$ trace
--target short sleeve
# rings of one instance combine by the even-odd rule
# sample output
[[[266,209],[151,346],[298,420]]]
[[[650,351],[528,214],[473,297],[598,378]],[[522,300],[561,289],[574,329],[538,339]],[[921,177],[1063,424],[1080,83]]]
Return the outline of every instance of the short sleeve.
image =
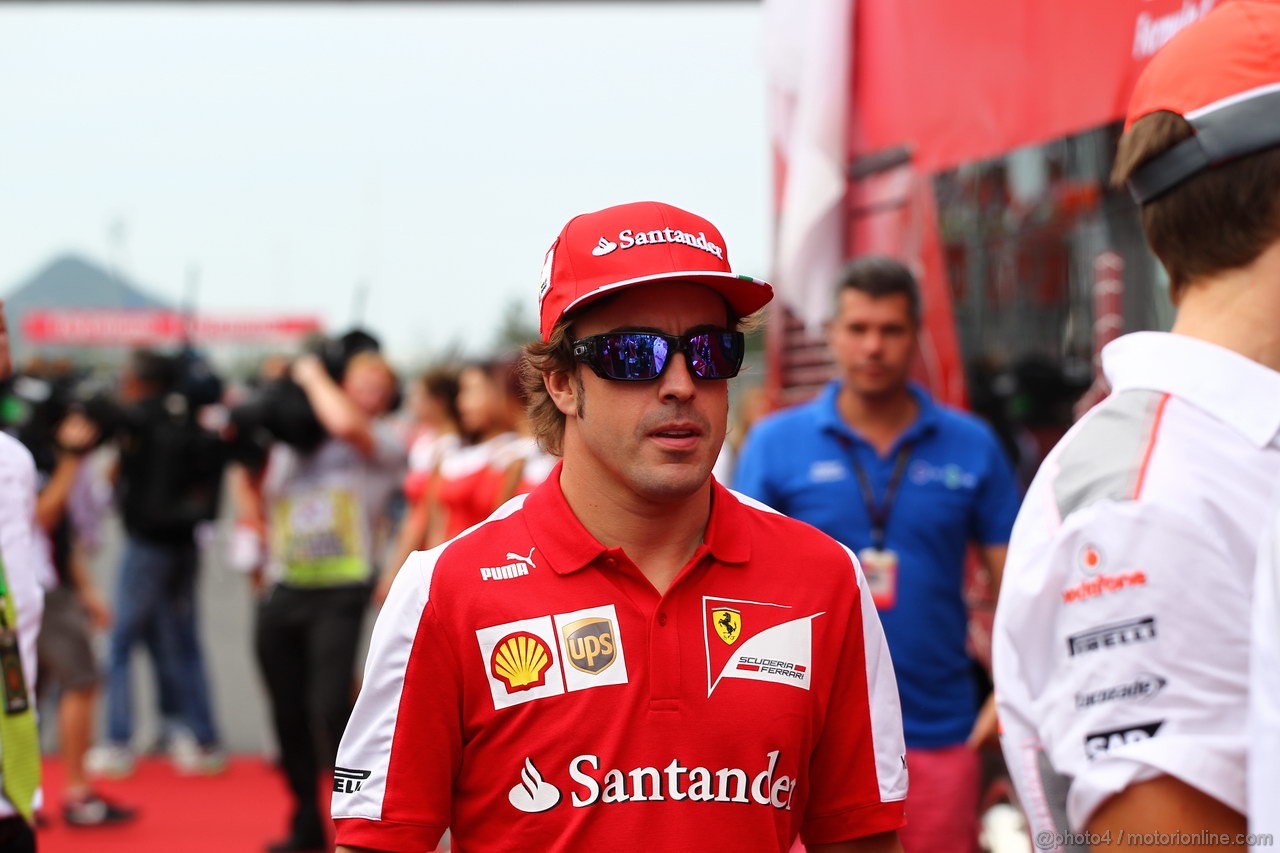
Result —
[[[972,540],[983,545],[1002,545],[1007,543],[1021,503],[1021,492],[1012,466],[1004,450],[990,430],[984,426],[983,433],[986,459],[983,476],[979,484],[971,522],[970,536]]]
[[[765,425],[758,425],[747,436],[734,467],[733,478],[733,489],[761,502],[784,513],[786,509],[778,504],[778,500],[781,496],[771,482],[767,462],[770,442],[770,434]]]
[[[833,843],[898,829],[905,824],[904,804],[907,793],[907,772],[901,711],[893,667],[880,623],[866,583],[854,555],[842,547],[857,576],[856,597],[845,631],[825,727],[815,748],[810,767],[810,795],[800,835],[807,845]]]
[[[397,576],[375,625],[364,672],[363,685],[338,749],[331,812],[337,827],[336,844],[398,853],[433,849],[449,823],[452,781],[461,762],[460,684],[455,650],[429,597],[438,550],[413,553]]]
[[[1104,501],[1072,514],[1052,536],[1024,546],[1016,530],[996,617],[996,690],[1003,718],[1017,726],[1016,743],[1005,737],[1006,759],[1023,770],[1023,784],[1039,783],[1040,790],[1020,789],[1025,803],[1065,797],[1065,820],[1078,830],[1103,801],[1134,783],[1167,774],[1243,812],[1248,623],[1251,573],[1242,572],[1197,523],[1160,504]]]

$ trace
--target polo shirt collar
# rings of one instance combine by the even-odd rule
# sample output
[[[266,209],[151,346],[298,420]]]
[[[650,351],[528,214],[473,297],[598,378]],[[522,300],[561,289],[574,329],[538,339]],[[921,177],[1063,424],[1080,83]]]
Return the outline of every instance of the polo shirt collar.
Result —
[[[533,543],[548,560],[553,570],[562,575],[573,573],[589,565],[609,549],[590,534],[572,511],[560,486],[562,462],[557,464],[547,479],[530,493],[522,504]],[[730,565],[744,565],[751,559],[749,512],[732,493],[713,479],[711,513],[706,533],[704,546],[717,562]]]
[[[1115,392],[1138,389],[1168,393],[1185,400],[1236,430],[1258,448],[1280,442],[1280,373],[1224,347],[1184,335],[1160,332],[1136,332],[1122,337],[1104,347],[1101,354],[1103,371]]]
[[[818,425],[822,430],[864,441],[843,419],[838,408],[838,398],[843,385],[842,381],[837,379],[828,383],[819,395],[817,409],[817,417]],[[915,441],[937,429],[939,424],[939,411],[936,403],[924,388],[915,382],[908,382],[908,389],[916,398],[919,408],[916,418],[903,434],[903,439]]]

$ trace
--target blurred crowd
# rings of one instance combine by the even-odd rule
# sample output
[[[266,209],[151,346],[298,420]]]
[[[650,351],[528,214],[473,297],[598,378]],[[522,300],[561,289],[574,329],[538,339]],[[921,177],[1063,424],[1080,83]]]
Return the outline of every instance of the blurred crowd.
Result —
[[[30,449],[39,473],[37,518],[51,558],[45,578],[46,605],[39,642],[42,725],[54,727],[66,778],[63,791],[47,791],[44,818],[82,827],[129,821],[136,810],[96,793],[92,778],[129,776],[141,751],[168,755],[182,774],[219,774],[228,760],[212,709],[211,688],[197,617],[201,542],[225,544],[224,563],[243,573],[257,595],[253,648],[269,702],[279,762],[293,800],[287,836],[271,849],[298,850],[323,848],[327,827],[314,796],[321,774],[328,773],[352,703],[360,642],[369,605],[380,605],[408,553],[451,539],[546,478],[556,463],[529,435],[517,353],[433,368],[402,383],[370,334],[357,330],[337,339],[320,341],[296,357],[269,357],[245,383],[224,382],[196,352],[133,351],[115,381],[97,379],[63,361],[33,360],[2,386],[3,428]],[[140,744],[135,731],[132,663],[139,646],[150,661],[160,726],[149,744]],[[102,546],[105,521],[118,511],[124,536],[114,590],[102,591],[88,565]],[[229,507],[235,523],[230,536],[202,536]],[[105,705],[105,731],[94,733],[100,697]],[[105,632],[105,660],[97,660],[97,632]]]
[[[46,792],[44,818],[82,827],[130,821],[144,804],[115,803],[94,790],[95,777],[126,778],[142,752],[167,756],[183,775],[223,772],[228,756],[218,729],[198,617],[200,547],[223,547],[219,562],[244,575],[255,604],[252,650],[268,704],[279,768],[290,796],[284,836],[267,847],[276,853],[328,849],[329,822],[315,791],[326,784],[358,684],[359,654],[369,612],[381,606],[409,553],[448,541],[549,477],[559,459],[541,449],[530,432],[519,352],[435,367],[402,381],[369,333],[360,330],[312,344],[297,356],[268,356],[249,379],[225,383],[196,352],[133,351],[114,381],[95,379],[62,362],[32,361],[3,386],[3,427],[29,447],[41,474],[39,519],[48,537],[53,570],[44,581],[47,603],[40,641],[40,689],[57,742],[65,772],[65,789]],[[746,441],[749,429],[770,410],[762,388],[744,388],[713,474],[748,494],[785,505],[759,478],[761,462],[788,454]],[[150,661],[159,725],[148,743],[135,729],[133,663],[139,647]],[[104,522],[117,511],[124,530],[114,591],[101,591],[86,564],[102,546]],[[989,692],[988,682],[952,709],[963,742]],[[891,382],[903,394],[913,346],[907,343],[894,361]],[[959,681],[968,684],[962,636],[955,640]],[[216,518],[232,520],[219,536],[209,535]],[[793,459],[779,473],[812,466]],[[914,468],[908,490],[921,488]]]

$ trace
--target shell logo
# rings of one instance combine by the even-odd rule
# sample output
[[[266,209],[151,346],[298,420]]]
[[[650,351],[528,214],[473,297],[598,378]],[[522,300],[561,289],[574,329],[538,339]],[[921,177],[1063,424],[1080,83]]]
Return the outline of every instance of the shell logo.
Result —
[[[546,672],[553,662],[550,649],[542,639],[534,634],[521,631],[503,637],[494,648],[491,660],[491,672],[506,685],[508,693],[533,689],[544,685]]]

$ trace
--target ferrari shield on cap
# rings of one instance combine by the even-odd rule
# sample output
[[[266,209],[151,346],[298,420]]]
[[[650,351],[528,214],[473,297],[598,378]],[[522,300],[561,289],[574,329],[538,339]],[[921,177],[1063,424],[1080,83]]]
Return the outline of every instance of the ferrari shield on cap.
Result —
[[[1280,144],[1280,3],[1273,0],[1238,0],[1218,7],[1174,37],[1151,61],[1137,82],[1129,107],[1126,130],[1136,121],[1159,110],[1173,112],[1187,120],[1195,130],[1195,135],[1146,162],[1127,181],[1132,197],[1140,204],[1149,203],[1202,171]]]
[[[637,202],[577,216],[566,225],[545,256],[539,290],[540,332],[545,342],[559,319],[595,300],[628,287],[656,281],[686,281],[704,285],[721,294],[736,313],[743,317],[762,308],[773,297],[772,287],[764,281],[732,272],[723,235],[709,221],[676,207],[658,202]]]

